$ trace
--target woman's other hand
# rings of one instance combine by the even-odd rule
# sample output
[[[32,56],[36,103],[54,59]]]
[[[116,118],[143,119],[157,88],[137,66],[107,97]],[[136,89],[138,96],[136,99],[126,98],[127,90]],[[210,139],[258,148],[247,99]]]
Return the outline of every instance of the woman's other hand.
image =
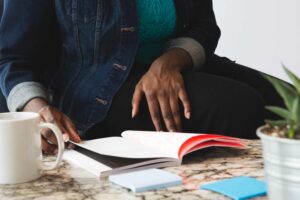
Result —
[[[178,48],[174,48],[165,53],[153,62],[150,68],[136,85],[132,101],[132,117],[135,117],[139,111],[139,106],[142,98],[145,96],[147,101],[151,117],[156,130],[157,131],[164,131],[164,125],[166,129],[171,132],[176,132],[181,131],[181,122],[179,108],[179,100],[182,104],[184,109],[184,116],[189,120],[191,116],[191,107],[185,87],[183,78],[181,72],[182,71],[192,66],[192,59],[186,51]]]
[[[70,140],[74,142],[79,143],[81,140],[77,131],[74,125],[70,119],[64,114],[55,108],[49,105],[48,104],[45,100],[38,98],[36,98],[31,100],[31,101],[27,103],[23,110],[25,112],[36,112],[40,114],[41,119],[45,122],[52,123],[58,126],[58,127],[61,131],[62,132],[64,141],[67,142]],[[56,154],[57,152],[57,141],[55,136],[50,129],[43,129],[42,132],[42,148],[44,153],[47,154]],[[68,144],[67,148],[72,148],[72,143]]]

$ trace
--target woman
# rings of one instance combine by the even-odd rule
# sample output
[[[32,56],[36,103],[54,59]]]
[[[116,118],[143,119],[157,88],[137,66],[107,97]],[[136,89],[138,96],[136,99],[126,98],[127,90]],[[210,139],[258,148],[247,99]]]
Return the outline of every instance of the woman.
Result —
[[[67,142],[68,138],[79,143],[80,137],[89,138],[118,135],[125,129],[219,133],[246,138],[255,138],[255,128],[261,125],[267,114],[263,109],[266,104],[283,104],[270,85],[255,71],[214,55],[220,34],[213,11],[211,0],[114,0],[110,1],[96,0],[29,0],[22,2],[15,0],[4,0],[4,10],[0,28],[0,62],[1,88],[10,111],[25,111],[38,112],[44,121],[55,123],[61,128]],[[44,131],[42,145],[45,153],[55,153],[56,149],[54,136],[48,131]]]

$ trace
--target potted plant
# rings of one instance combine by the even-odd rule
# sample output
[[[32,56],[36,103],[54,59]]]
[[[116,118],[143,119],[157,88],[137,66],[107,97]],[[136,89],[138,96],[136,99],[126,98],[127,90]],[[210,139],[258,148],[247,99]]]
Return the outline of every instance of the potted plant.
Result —
[[[286,73],[293,84],[292,86],[285,82],[275,78],[265,75],[265,78],[270,81],[284,101],[286,107],[284,108],[272,106],[268,106],[265,108],[281,117],[281,119],[276,121],[270,120],[266,120],[266,125],[257,129],[257,134],[261,139],[262,143],[265,173],[268,189],[268,195],[270,199],[290,200],[300,200],[300,78],[284,67]]]

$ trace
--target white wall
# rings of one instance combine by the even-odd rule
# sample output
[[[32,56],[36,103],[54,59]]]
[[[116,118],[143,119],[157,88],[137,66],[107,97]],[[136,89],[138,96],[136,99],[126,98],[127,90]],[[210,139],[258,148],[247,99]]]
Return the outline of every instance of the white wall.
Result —
[[[240,63],[271,74],[286,80],[286,77],[282,70],[281,63],[283,63],[300,76],[300,0],[214,0],[214,7],[217,20],[222,32],[222,35],[217,50],[217,54],[226,56]]]

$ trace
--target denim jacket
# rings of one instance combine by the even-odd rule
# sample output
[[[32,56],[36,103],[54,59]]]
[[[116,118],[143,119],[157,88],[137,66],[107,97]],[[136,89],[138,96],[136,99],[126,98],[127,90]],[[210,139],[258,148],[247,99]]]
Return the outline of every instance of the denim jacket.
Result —
[[[0,84],[2,92],[7,100],[7,104],[10,111],[18,111],[31,99],[37,97],[44,98],[71,118],[79,131],[84,131],[104,119],[110,107],[113,98],[127,77],[133,64],[139,43],[137,14],[134,0],[28,0],[24,1],[14,0],[4,0],[4,8],[0,26]],[[220,31],[216,23],[211,0],[174,0],[177,14],[177,31],[175,37],[166,43],[166,51],[175,47],[184,49],[189,53],[193,61],[195,70],[200,70],[204,62],[213,54],[220,36]]]

